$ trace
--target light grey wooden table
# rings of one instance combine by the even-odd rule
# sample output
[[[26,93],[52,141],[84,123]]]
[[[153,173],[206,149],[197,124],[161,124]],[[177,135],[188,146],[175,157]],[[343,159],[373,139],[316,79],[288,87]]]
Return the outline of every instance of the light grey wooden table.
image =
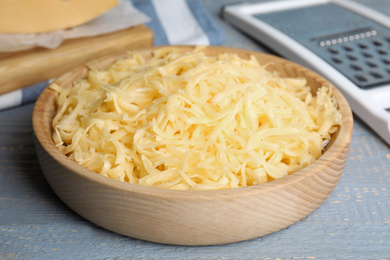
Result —
[[[281,231],[259,238],[243,242],[218,246],[190,247],[156,244],[122,236],[103,229],[87,221],[75,213],[59,200],[47,184],[36,157],[32,136],[31,116],[33,104],[0,112],[0,260],[5,259],[276,259],[390,259],[390,148],[359,119],[355,117],[354,131],[349,159],[340,182],[332,194],[317,210],[304,219]],[[243,48],[269,52],[266,48],[237,31],[219,18],[218,13],[221,5],[237,0],[221,1],[202,0],[204,4],[227,37],[226,46]],[[358,0],[390,16],[390,0]]]

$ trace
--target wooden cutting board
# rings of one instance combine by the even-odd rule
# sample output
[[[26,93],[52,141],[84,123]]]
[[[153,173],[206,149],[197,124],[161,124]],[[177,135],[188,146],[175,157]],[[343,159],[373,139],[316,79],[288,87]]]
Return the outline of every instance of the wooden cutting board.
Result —
[[[13,53],[0,53],[0,94],[2,94],[56,77],[90,60],[107,55],[112,54],[139,47],[147,47],[153,45],[153,31],[146,26],[141,25],[112,33],[107,34],[94,37],[90,37],[68,40],[64,42],[58,47],[54,49],[36,48],[30,50]]]

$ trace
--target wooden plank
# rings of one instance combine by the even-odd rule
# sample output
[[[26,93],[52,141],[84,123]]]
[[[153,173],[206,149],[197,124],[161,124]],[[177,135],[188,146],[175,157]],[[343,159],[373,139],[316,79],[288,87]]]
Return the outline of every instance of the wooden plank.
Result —
[[[35,48],[30,50],[14,53],[0,53],[0,94],[8,92],[39,82],[58,76],[87,61],[107,55],[122,52],[127,49],[151,46],[153,45],[153,31],[144,25],[141,25],[111,33],[99,36],[68,40],[55,49]]]

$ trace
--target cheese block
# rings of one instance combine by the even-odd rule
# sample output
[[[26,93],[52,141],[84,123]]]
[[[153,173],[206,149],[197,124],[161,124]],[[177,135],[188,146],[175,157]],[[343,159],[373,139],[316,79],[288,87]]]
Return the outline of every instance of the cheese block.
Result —
[[[101,15],[117,5],[118,5],[118,0],[38,0],[0,0],[0,33],[6,33],[10,34],[19,33],[39,33],[46,32],[78,26]]]

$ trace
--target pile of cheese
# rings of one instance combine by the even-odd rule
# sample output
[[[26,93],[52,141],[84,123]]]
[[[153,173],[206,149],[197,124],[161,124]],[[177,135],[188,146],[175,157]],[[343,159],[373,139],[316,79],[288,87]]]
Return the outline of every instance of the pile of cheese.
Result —
[[[73,160],[90,170],[113,179],[135,184],[177,190],[202,190],[235,188],[258,184],[283,177],[308,165],[322,154],[324,144],[337,129],[341,122],[341,115],[329,88],[323,87],[313,96],[304,78],[284,78],[270,72],[253,57],[247,61],[232,53],[209,57],[204,54],[200,46],[184,55],[172,47],[156,49],[151,59],[146,60],[140,53],[130,52],[127,58],[121,59],[104,71],[91,69],[86,79],[75,81],[73,87],[63,89],[54,84],[50,87],[56,91],[58,110],[53,122],[53,140],[60,150]]]

